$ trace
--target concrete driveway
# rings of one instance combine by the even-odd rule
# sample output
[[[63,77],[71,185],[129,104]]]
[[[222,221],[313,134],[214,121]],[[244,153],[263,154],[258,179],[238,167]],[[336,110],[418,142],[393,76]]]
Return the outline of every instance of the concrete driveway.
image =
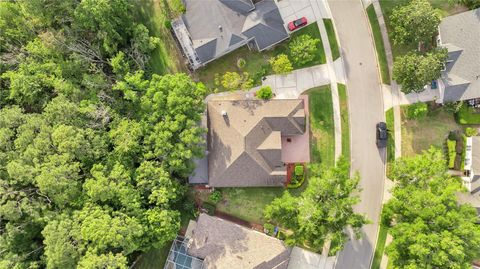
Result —
[[[278,7],[281,15],[286,25],[287,24],[294,20],[298,19],[302,17],[306,17],[309,24],[315,22],[316,18],[313,10],[310,3],[310,0],[281,0],[276,2]]]
[[[377,122],[384,121],[384,115],[382,95],[377,68],[376,57],[371,37],[367,18],[360,0],[328,0],[340,42],[345,69],[346,82],[349,98],[350,127],[352,171],[359,171],[361,179],[360,183],[362,190],[360,195],[361,201],[355,208],[356,212],[364,214],[374,223],[365,226],[362,230],[363,237],[360,241],[353,239],[347,243],[344,249],[338,256],[336,268],[355,269],[369,268],[372,260],[379,226],[378,222],[381,209],[384,186],[385,168],[385,150],[378,150],[375,144],[375,126]]]

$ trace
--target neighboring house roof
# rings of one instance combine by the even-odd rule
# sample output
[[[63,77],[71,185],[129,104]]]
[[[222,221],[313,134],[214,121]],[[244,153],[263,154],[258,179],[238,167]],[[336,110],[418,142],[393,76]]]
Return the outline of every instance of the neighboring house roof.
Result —
[[[248,43],[249,40],[255,40],[259,50],[265,49],[287,38],[288,34],[285,29],[283,21],[277,6],[273,0],[263,0],[255,5],[249,0],[185,0],[186,12],[181,18],[187,29],[191,38],[191,43],[199,59],[202,63],[206,63]]]
[[[480,97],[480,49],[479,41],[480,35],[480,8],[444,18],[440,24],[439,29],[441,44],[449,50],[449,61],[446,65],[446,71],[442,72],[442,79],[445,85],[444,102],[471,99]]]
[[[296,136],[304,133],[306,124],[304,106],[304,101],[300,99],[266,100],[217,100],[208,102],[207,111],[208,115],[209,185],[215,187],[264,186],[281,186],[286,181],[286,169],[281,159],[282,148],[281,143],[281,136]]]
[[[196,224],[193,228],[189,229],[191,234],[191,238],[188,249],[188,254],[204,260],[203,264],[203,268],[208,269],[216,269],[220,268],[237,269],[251,268],[260,269],[286,269],[288,265],[290,250],[285,246],[283,242],[277,239],[222,219],[204,214],[200,214]]]

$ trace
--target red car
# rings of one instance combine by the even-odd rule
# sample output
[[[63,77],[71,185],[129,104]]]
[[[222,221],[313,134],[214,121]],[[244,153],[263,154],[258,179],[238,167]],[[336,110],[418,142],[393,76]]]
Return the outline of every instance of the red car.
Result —
[[[304,17],[301,18],[296,20],[295,20],[289,23],[288,24],[288,29],[291,31],[293,31],[301,27],[306,25],[307,23],[307,19]]]

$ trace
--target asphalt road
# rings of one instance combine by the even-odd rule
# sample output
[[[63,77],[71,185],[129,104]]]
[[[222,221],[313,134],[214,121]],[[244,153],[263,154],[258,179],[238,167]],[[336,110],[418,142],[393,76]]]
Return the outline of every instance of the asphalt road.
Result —
[[[360,184],[362,189],[360,196],[362,201],[355,207],[356,212],[365,214],[373,223],[363,227],[363,238],[359,240],[352,239],[346,245],[343,251],[339,254],[336,265],[337,269],[346,269],[369,268],[372,260],[378,231],[378,224],[382,201],[385,171],[385,150],[378,150],[375,143],[375,126],[377,122],[384,121],[383,103],[373,42],[371,38],[368,20],[362,6],[361,0],[328,0],[342,49],[342,56],[344,61],[349,99],[352,171],[358,171],[361,178]]]

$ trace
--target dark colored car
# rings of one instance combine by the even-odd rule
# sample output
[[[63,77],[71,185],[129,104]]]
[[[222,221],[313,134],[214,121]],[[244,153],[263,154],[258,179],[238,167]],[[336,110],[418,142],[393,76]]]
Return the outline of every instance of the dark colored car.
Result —
[[[378,122],[376,126],[376,141],[377,147],[382,148],[386,147],[387,146],[388,132],[387,126],[385,122]]]
[[[306,25],[307,23],[307,19],[304,17],[301,18],[296,20],[295,20],[289,23],[288,24],[288,29],[291,31],[293,31],[301,27]]]

